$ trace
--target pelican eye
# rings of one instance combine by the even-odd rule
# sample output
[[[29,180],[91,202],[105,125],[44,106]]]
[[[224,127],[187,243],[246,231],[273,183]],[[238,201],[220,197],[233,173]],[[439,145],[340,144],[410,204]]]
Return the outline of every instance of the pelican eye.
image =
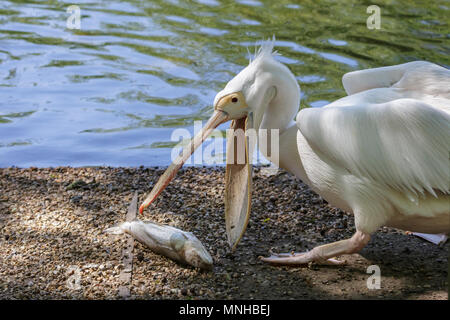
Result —
[[[232,103],[237,103],[238,102],[238,98],[236,97],[234,97],[231,99]]]

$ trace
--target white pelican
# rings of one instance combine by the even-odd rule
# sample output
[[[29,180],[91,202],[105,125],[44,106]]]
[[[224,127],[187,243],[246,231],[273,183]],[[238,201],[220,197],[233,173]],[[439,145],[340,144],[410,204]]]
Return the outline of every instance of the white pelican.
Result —
[[[232,128],[279,129],[279,166],[297,176],[332,205],[353,214],[355,218],[356,233],[349,239],[319,246],[305,253],[281,254],[261,259],[266,262],[285,264],[301,264],[311,262],[342,263],[332,258],[343,254],[356,253],[368,243],[371,234],[383,225],[423,233],[450,233],[450,164],[449,160],[450,142],[450,71],[435,64],[419,61],[393,66],[350,72],[343,76],[343,85],[348,95],[321,108],[306,108],[298,112],[300,100],[300,88],[294,76],[286,66],[274,59],[273,42],[267,41],[261,47],[256,57],[217,94],[214,101],[214,113],[201,132],[192,141],[162,176],[140,208],[141,213],[160,193],[191,154],[219,124],[232,119]],[[251,164],[227,164],[226,178],[225,207],[228,240],[234,251],[245,230],[249,217],[251,201]],[[251,159],[248,152],[252,149],[246,138],[246,160]],[[227,143],[227,157],[231,145]]]

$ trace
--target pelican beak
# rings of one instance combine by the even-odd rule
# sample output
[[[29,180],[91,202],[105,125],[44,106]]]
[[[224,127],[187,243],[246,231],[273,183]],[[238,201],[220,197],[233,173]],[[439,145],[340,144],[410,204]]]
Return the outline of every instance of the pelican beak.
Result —
[[[254,148],[256,144],[256,136],[247,133],[254,133],[253,128],[253,113],[248,113],[247,115],[237,120],[233,120],[231,124],[232,134],[227,134],[227,160],[225,179],[226,184],[225,189],[225,215],[227,236],[230,247],[234,252],[245,231],[248,223],[251,207],[252,165],[251,165]],[[231,119],[228,113],[217,107],[213,114],[201,131],[196,135],[167,169],[160,178],[138,210],[140,213],[154,201],[170,182],[185,162],[204,141],[217,126]]]
[[[232,131],[230,131],[238,134],[227,135],[227,161],[225,179],[225,214],[227,238],[232,251],[235,250],[245,231],[249,220],[251,208],[252,167],[252,160],[253,152],[256,142],[256,137],[247,134],[249,129],[253,127],[253,116],[250,112],[247,117],[232,121],[231,126]],[[238,146],[244,146],[244,150]],[[246,153],[242,157],[242,152]]]
[[[138,211],[142,214],[144,209],[150,205],[166,187],[174,177],[178,171],[187,160],[211,133],[216,127],[230,119],[226,112],[219,110],[215,110],[213,114],[203,128],[190,142],[183,150],[162,175],[150,193],[140,207]]]

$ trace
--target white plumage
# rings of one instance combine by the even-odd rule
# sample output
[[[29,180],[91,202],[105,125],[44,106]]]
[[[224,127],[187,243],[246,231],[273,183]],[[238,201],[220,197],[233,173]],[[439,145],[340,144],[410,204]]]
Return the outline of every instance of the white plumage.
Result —
[[[321,108],[306,108],[297,113],[296,123],[281,127],[279,165],[299,177],[331,204],[354,214],[357,231],[365,235],[358,241],[349,241],[337,254],[357,251],[369,241],[369,235],[382,226],[390,226],[418,232],[435,233],[448,233],[450,229],[450,164],[449,160],[450,142],[450,71],[434,64],[422,61],[417,61],[394,66],[351,72],[343,76],[343,85],[349,95]],[[270,70],[279,76],[263,76],[277,87],[287,87],[294,77],[285,75],[287,69],[268,54],[269,44],[265,44],[257,70]],[[277,94],[278,102],[270,101],[268,109],[272,109],[272,115],[281,118],[297,107],[295,101],[296,93],[281,97]],[[264,260],[275,263],[305,262],[329,257],[327,251],[323,248],[308,256],[300,255],[265,258]],[[265,113],[265,128],[274,128],[268,123],[273,123]],[[349,251],[351,242],[360,244]]]
[[[268,159],[300,178],[332,205],[354,214],[357,231],[352,238],[317,247],[306,253],[275,255],[262,260],[273,263],[298,264],[314,261],[340,263],[332,258],[341,254],[357,252],[368,242],[372,233],[383,225],[424,233],[450,233],[450,70],[431,63],[420,61],[393,66],[351,72],[344,75],[343,84],[348,95],[324,107],[302,109],[299,113],[300,89],[296,79],[288,68],[274,59],[273,47],[274,41],[267,41],[262,45],[255,58],[217,94],[214,101],[215,111],[202,132],[186,148],[187,156],[181,156],[166,171],[141,207],[141,211],[152,202],[173,177],[185,160],[206,137],[213,128],[231,119],[233,129],[279,129],[279,158],[271,158],[266,150],[260,150]],[[225,205],[228,239],[234,249],[245,231],[251,205],[251,167],[248,163],[244,165],[227,164]],[[251,159],[252,145],[246,145],[246,159]],[[227,154],[232,149],[234,144],[227,143]]]
[[[392,71],[397,78],[392,75],[390,67],[349,73],[344,78],[344,86],[348,92],[355,92],[362,88],[366,90],[336,101],[322,108],[304,109],[297,116],[297,124],[304,139],[299,138],[299,147],[300,158],[305,142],[317,156],[330,167],[324,171],[331,176],[323,178],[323,170],[320,178],[338,186],[341,192],[338,196],[344,200],[356,215],[357,222],[362,219],[366,225],[359,225],[360,229],[371,233],[381,225],[388,225],[392,221],[395,226],[401,216],[416,216],[431,218],[443,215],[449,219],[450,203],[449,193],[450,171],[449,165],[450,137],[450,115],[446,107],[450,106],[449,94],[450,82],[450,72],[444,68],[425,62],[415,62],[392,67]],[[425,220],[423,229],[412,231],[433,232],[448,232],[449,224],[437,224],[434,230]],[[393,84],[388,88],[381,90],[372,86],[382,84]],[[314,163],[305,166],[312,171],[309,175],[314,181]],[[421,227],[414,220],[409,228],[414,230]],[[373,83],[362,82],[373,78]],[[440,104],[430,104],[434,100]]]

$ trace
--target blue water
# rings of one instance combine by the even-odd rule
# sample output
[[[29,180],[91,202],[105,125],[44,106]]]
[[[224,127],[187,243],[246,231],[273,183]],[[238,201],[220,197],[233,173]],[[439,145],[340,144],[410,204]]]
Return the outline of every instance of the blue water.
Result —
[[[157,166],[170,164],[172,148],[176,143],[170,139],[174,128],[186,128],[192,132],[194,120],[206,120],[211,113],[214,95],[248,62],[247,46],[252,52],[256,41],[276,35],[279,59],[295,73],[302,90],[301,107],[320,107],[345,95],[340,79],[344,73],[358,69],[388,65],[422,59],[449,66],[449,2],[376,1],[381,9],[381,30],[367,30],[366,23],[368,5],[357,1],[340,2],[330,1],[222,1],[216,0],[180,1],[76,1],[81,10],[81,30],[67,29],[66,20],[71,15],[65,11],[74,2],[64,1],[1,1],[0,6],[0,167],[14,166],[29,167],[104,165],[115,166]]]

